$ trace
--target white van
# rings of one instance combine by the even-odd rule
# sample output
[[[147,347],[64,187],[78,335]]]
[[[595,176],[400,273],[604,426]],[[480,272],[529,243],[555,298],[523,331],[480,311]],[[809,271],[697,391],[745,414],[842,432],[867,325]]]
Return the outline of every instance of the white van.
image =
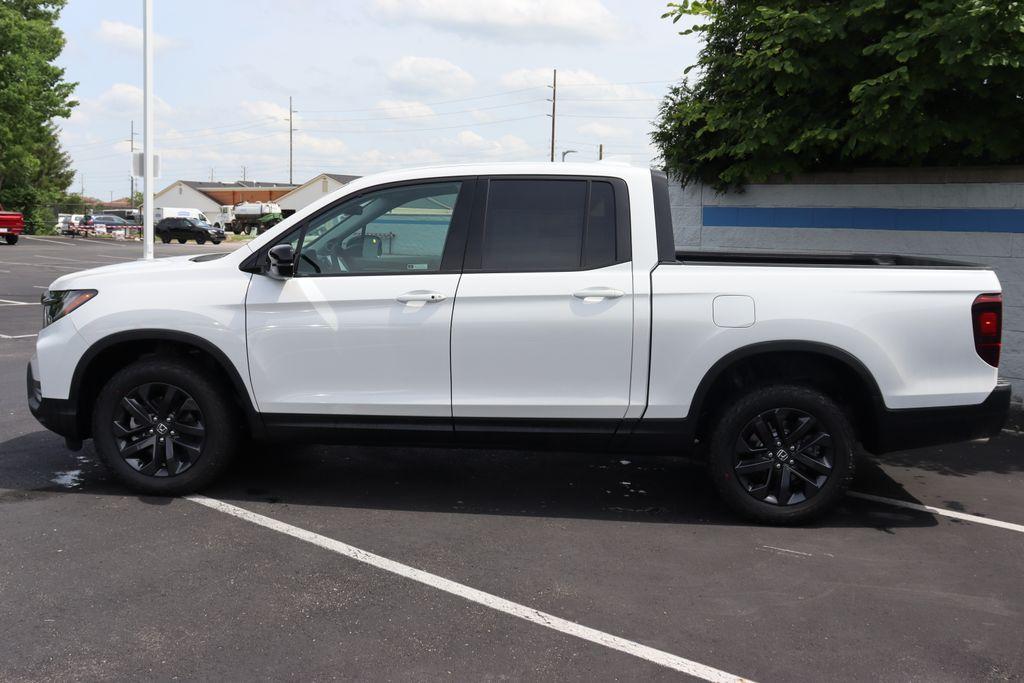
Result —
[[[169,217],[196,218],[208,223],[210,222],[207,216],[201,210],[192,208],[158,207],[154,207],[154,223],[158,222],[163,219]]]

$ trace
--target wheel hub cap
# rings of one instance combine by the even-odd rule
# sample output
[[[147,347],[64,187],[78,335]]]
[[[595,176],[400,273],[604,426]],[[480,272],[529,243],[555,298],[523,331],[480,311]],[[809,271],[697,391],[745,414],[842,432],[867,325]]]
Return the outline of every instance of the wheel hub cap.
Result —
[[[201,455],[206,436],[206,424],[203,414],[195,400],[179,387],[164,383],[148,383],[132,389],[123,396],[115,413],[111,428],[120,456],[129,466],[145,475],[157,477],[177,476],[188,470]]]
[[[817,418],[804,411],[791,408],[777,408],[762,412],[747,423],[740,431],[734,450],[733,469],[736,479],[749,495],[762,502],[780,506],[795,505],[812,498],[824,487],[832,473],[834,450],[831,437]]]

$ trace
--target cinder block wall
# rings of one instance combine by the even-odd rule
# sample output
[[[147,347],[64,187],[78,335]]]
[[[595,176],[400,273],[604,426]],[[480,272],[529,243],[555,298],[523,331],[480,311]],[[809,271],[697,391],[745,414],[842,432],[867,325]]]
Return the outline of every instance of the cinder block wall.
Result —
[[[806,175],[783,181],[748,186],[743,193],[722,193],[698,184],[688,186],[672,185],[670,194],[677,249],[714,250],[889,253],[937,256],[989,265],[996,270],[1004,291],[1004,342],[1000,374],[1014,384],[1014,400],[1020,404],[1024,395],[1024,168],[974,169],[868,170],[849,173]]]

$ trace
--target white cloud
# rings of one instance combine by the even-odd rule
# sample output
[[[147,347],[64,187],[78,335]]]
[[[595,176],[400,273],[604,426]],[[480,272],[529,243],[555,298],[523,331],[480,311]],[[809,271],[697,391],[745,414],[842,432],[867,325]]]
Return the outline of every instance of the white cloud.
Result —
[[[617,139],[626,139],[632,137],[631,129],[611,125],[596,121],[595,121],[578,126],[576,129],[579,133],[590,136],[598,140]]]
[[[484,36],[509,40],[539,42],[593,40],[609,39],[620,35],[622,23],[598,0],[491,0],[484,5],[478,0],[373,0],[372,8],[377,15],[390,21],[425,24],[435,28],[463,33],[473,36]]]
[[[387,76],[393,87],[400,91],[421,94],[430,94],[444,96],[454,96],[461,95],[472,89],[476,82],[473,76],[460,67],[444,59],[412,56],[405,56],[393,64],[387,71]]]
[[[620,100],[630,100],[652,98],[651,93],[633,86],[612,83],[607,80],[585,69],[559,69],[558,77],[559,100],[564,96],[576,98]],[[553,68],[540,68],[522,68],[505,73],[499,81],[504,88],[517,89],[551,85]]]
[[[68,121],[71,125],[89,122],[99,116],[105,118],[109,115],[115,115],[125,118],[137,117],[141,118],[143,107],[143,93],[142,89],[134,85],[123,83],[116,83],[96,97],[80,97],[80,105],[74,109]],[[157,117],[162,118],[169,116],[173,111],[166,101],[159,97],[154,96],[154,110]]]
[[[465,130],[458,133],[454,141],[455,146],[464,152],[468,151],[478,153],[482,156],[497,157],[514,157],[518,158],[530,155],[534,151],[526,141],[518,136],[507,134],[495,139],[488,139],[472,130]]]
[[[434,116],[435,112],[430,106],[420,101],[398,100],[381,100],[377,102],[377,107],[383,115],[389,118],[406,119],[412,118],[422,120]]]
[[[126,50],[142,52],[143,44],[143,33],[141,28],[120,21],[102,20],[95,36],[102,42],[114,47]],[[154,52],[177,46],[177,42],[153,32]]]

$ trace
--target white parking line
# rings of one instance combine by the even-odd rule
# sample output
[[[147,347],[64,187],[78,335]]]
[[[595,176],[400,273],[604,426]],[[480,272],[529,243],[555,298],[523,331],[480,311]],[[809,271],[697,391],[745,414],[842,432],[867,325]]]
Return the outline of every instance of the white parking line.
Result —
[[[82,269],[68,266],[44,263],[13,262],[7,261],[0,261],[0,264],[5,265],[25,266],[32,267],[45,267],[71,271],[81,270]]]
[[[1007,522],[968,514],[956,511],[920,504],[858,492],[847,492],[849,496],[865,500],[938,515],[971,522],[1024,533],[1024,525]]]
[[[49,255],[35,254],[34,256],[38,258],[56,260],[73,263],[87,264],[110,265],[107,261],[101,261],[78,258],[67,258]],[[93,258],[99,255],[89,254],[90,258]]]
[[[745,681],[741,677],[659,650],[578,624],[499,597],[360,549],[338,541],[216,499],[195,495],[186,498],[212,509],[312,544],[341,555],[521,619],[640,658],[658,665],[708,681]]]
[[[29,338],[33,338],[39,336],[36,334],[14,335],[0,334],[0,339],[12,340],[17,339]]]
[[[12,300],[0,299],[0,305],[32,305],[32,303]]]
[[[50,244],[55,244],[61,246],[70,247],[71,245],[66,243],[62,241],[58,238],[42,238],[25,235],[22,235],[23,238],[29,240],[38,241]]]

